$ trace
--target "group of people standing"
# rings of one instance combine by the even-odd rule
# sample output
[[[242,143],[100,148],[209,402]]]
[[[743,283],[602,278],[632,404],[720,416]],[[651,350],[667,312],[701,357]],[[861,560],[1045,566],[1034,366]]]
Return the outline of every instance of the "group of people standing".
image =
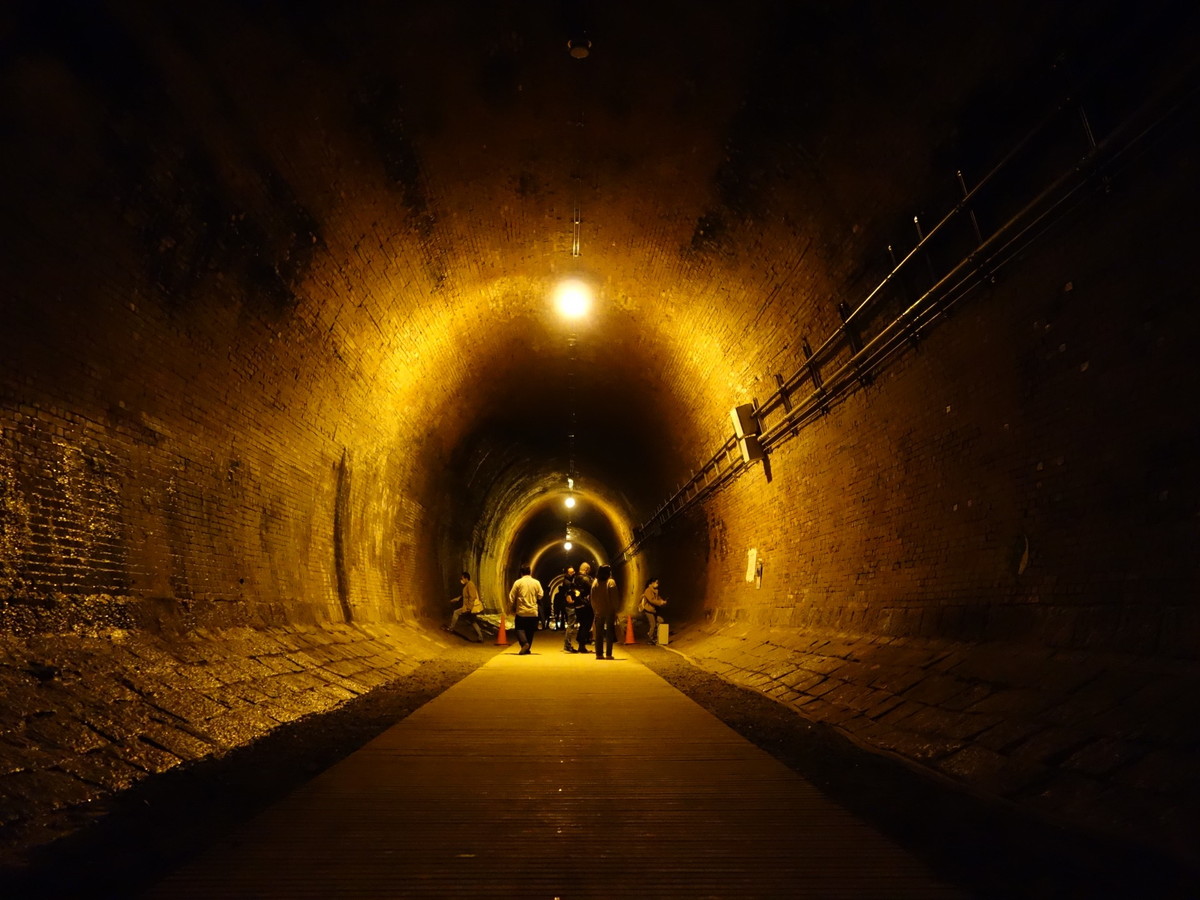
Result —
[[[621,605],[620,591],[608,565],[599,566],[593,579],[589,562],[583,562],[577,572],[569,566],[554,592],[550,609],[555,627],[563,631],[565,652],[588,653],[588,643],[594,643],[596,659],[613,659],[617,614]],[[547,624],[548,616],[545,592],[540,582],[532,576],[530,565],[523,565],[509,592],[509,599],[514,612],[514,628],[521,648],[518,655],[529,655],[536,632]],[[478,591],[465,570],[460,580],[463,586],[460,609],[454,611],[448,631],[454,631],[461,617],[473,627],[478,642],[483,641],[476,614],[483,611]],[[648,642],[657,644],[658,626],[662,621],[660,610],[667,602],[659,593],[659,579],[650,578],[639,601],[639,609],[646,618],[649,631]]]
[[[564,651],[575,653],[588,652],[588,644],[594,642],[597,659],[612,659],[615,640],[616,616],[620,603],[619,589],[608,565],[599,565],[595,578],[591,577],[591,564],[584,562],[576,573],[573,567],[569,568],[556,589],[552,604],[556,623],[560,623],[564,634]],[[519,655],[530,654],[534,636],[539,627],[539,603],[545,596],[542,586],[531,574],[530,566],[525,565],[510,591],[509,598],[514,607],[515,628],[521,647]]]

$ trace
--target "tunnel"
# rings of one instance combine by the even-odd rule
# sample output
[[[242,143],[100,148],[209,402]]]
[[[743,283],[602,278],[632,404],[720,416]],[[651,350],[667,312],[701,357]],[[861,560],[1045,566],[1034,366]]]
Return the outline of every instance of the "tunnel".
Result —
[[[480,589],[488,644],[514,626],[508,593],[523,564],[549,588],[568,566],[610,564],[621,589],[618,622],[642,629],[638,597],[653,577],[669,602],[667,655],[907,773],[1012,816],[1154,858],[1193,877],[1199,871],[1200,435],[1197,382],[1198,7],[1185,2],[782,2],[422,2],[19,0],[1,12],[0,641],[0,863],[17,874],[127,794],[358,702],[464,649],[444,628],[465,571]]]

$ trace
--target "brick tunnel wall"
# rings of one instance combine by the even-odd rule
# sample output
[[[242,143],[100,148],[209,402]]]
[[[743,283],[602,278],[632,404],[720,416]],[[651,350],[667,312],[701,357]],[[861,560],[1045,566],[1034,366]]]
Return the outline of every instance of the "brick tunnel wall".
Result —
[[[4,326],[0,330],[0,672],[0,821],[7,847],[51,834],[54,813],[107,795],[151,774],[247,742],[300,715],[326,710],[435,656],[445,646],[417,622],[454,587],[436,550],[446,528],[430,461],[454,440],[454,422],[432,437],[424,426],[453,402],[463,363],[450,337],[467,316],[435,297],[420,228],[406,206],[360,205],[351,217],[336,213],[347,194],[388,198],[397,190],[373,164],[339,165],[338,189],[311,174],[350,147],[306,142],[284,169],[269,148],[288,128],[240,118],[209,81],[84,3],[20,31],[3,68],[4,108],[16,136],[1,151],[6,179],[3,222]],[[406,288],[421,304],[395,302]]]
[[[571,163],[553,159],[564,90],[556,68],[475,88],[470,65],[494,60],[485,29],[447,29],[443,82],[426,83],[426,47],[360,49],[409,68],[388,81],[338,61],[336,38],[273,28],[217,3],[173,32],[153,15],[54,21],[3,70],[6,108],[23,139],[0,146],[7,184],[1,240],[9,327],[0,331],[0,586],[6,707],[0,727],[0,793],[10,835],[36,833],[47,813],[118,790],[146,774],[231,746],[409,670],[444,646],[419,626],[477,560],[503,585],[504,546],[476,546],[472,529],[507,485],[463,486],[509,433],[477,422],[524,391],[563,380],[561,341],[526,310],[567,251]],[[856,737],[985,793],[1132,834],[1188,834],[1195,783],[1187,780],[1190,717],[1162,696],[1194,697],[1195,630],[1193,420],[1160,385],[1195,385],[1183,351],[1196,329],[1178,273],[1188,221],[1179,201],[1196,172],[1180,154],[1094,206],[1097,222],[1069,225],[874,383],[772,455],[772,482],[752,470],[649,548],[636,565],[662,577],[691,656]],[[820,340],[839,320],[831,298],[860,284],[892,225],[931,184],[963,107],[994,111],[1008,86],[1004,68],[1027,62],[1034,44],[997,39],[984,51],[958,44],[938,85],[907,64],[924,29],[909,21],[891,59],[860,67],[848,29],[797,75],[792,53],[771,52],[753,75],[718,52],[732,24],[713,15],[694,50],[682,39],[625,51],[620,87],[591,110],[585,257],[604,289],[590,352],[589,418],[623,421],[616,446],[596,442],[584,473],[622,494],[634,523],[727,432],[727,409],[765,391],[799,362],[798,336]],[[669,52],[691,80],[629,110],[638,68]],[[743,582],[748,547],[765,558],[763,588]],[[529,348],[548,364],[517,378]],[[563,394],[547,394],[547,416],[561,415]],[[903,104],[916,91],[927,105],[917,117]],[[544,445],[509,443],[514,458]],[[967,98],[988,78],[994,95]],[[1045,26],[1013,14],[1008,27]],[[603,159],[609,133],[622,153]],[[1015,572],[1028,537],[1029,568]]]
[[[1195,778],[1196,698],[1200,683],[1200,613],[1195,549],[1200,498],[1194,401],[1200,384],[1189,350],[1200,336],[1195,285],[1187,272],[1197,180],[1194,118],[1061,222],[871,383],[771,453],[769,475],[759,464],[676,521],[646,552],[683,627],[675,647],[724,677],[767,694],[871,749],[889,754],[978,792],[1079,827],[1120,834],[1197,861],[1193,836],[1200,824],[1200,787]],[[751,547],[764,565],[761,587],[744,579]],[[768,244],[758,257],[785,252]]]

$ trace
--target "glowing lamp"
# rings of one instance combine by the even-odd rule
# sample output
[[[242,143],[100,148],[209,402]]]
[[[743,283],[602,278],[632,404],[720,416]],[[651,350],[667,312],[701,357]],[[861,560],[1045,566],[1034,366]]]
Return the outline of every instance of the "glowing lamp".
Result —
[[[564,550],[569,551],[571,550],[573,546],[572,542],[568,540],[563,543]]]
[[[592,293],[590,287],[583,281],[576,279],[572,279],[560,283],[555,291],[554,298],[556,307],[560,315],[569,319],[577,319],[587,314],[590,309],[592,301]]]
[[[568,496],[564,501],[566,508],[574,508],[576,505],[576,499],[572,496]]]

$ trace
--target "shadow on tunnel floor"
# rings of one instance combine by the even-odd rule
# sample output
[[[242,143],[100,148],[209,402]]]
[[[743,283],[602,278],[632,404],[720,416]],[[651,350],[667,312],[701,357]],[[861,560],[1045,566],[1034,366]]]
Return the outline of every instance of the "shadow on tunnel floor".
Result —
[[[981,800],[925,776],[892,759],[863,750],[827,727],[816,725],[765,696],[731,684],[695,666],[677,653],[639,645],[623,649],[707,710],[924,861],[940,876],[985,899],[1200,898],[1200,876],[1150,848],[1136,847],[1070,831],[1017,810]],[[419,668],[405,680],[379,688],[330,713],[284,725],[262,740],[215,759],[184,765],[112,799],[104,815],[75,832],[31,851],[25,866],[0,869],[0,897],[16,900],[111,900],[134,897],[213,842],[376,736],[504,650],[489,643],[464,645]]]
[[[474,671],[503,649],[490,644],[464,643],[418,668],[403,679],[378,688],[332,711],[282,725],[257,742],[235,749],[221,757],[186,763],[157,777],[151,777],[106,802],[103,809],[52,823],[64,836],[29,848],[22,861],[0,867],[0,899],[15,900],[121,900],[135,897],[236,826],[249,819],[351,753]]]
[[[734,685],[690,663],[680,653],[636,645],[625,650],[705,709],[929,865],[939,876],[986,900],[1094,900],[1098,898],[1192,900],[1200,896],[1200,874],[1152,847],[1134,846],[1101,835],[1080,833],[1017,808],[971,795],[890,757],[865,750],[827,726],[811,722],[789,708],[757,692]]]

